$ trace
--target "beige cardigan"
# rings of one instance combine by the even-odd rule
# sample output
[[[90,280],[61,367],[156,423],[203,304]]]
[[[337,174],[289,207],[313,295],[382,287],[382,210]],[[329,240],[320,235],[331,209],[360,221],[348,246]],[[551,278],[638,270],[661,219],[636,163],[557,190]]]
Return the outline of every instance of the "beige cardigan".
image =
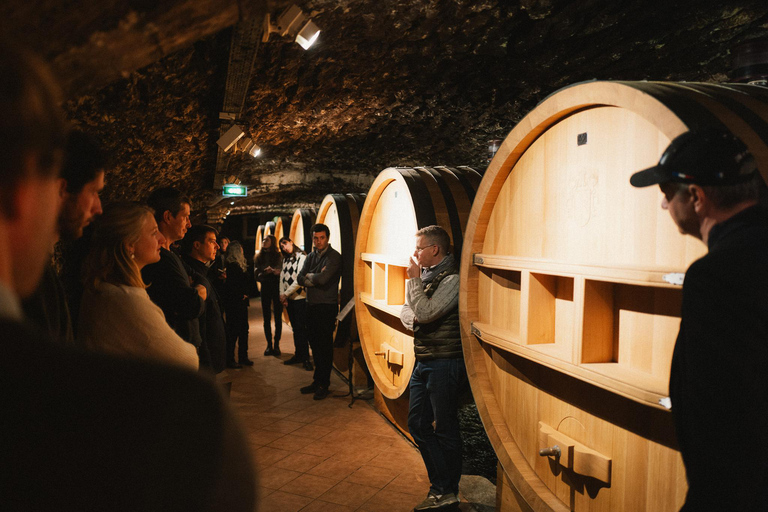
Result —
[[[80,310],[78,336],[80,343],[90,349],[131,357],[156,360],[180,365],[197,370],[199,363],[196,349],[177,335],[167,323],[161,309],[151,301],[145,289],[136,287],[98,282],[95,290],[86,290],[83,296]]]

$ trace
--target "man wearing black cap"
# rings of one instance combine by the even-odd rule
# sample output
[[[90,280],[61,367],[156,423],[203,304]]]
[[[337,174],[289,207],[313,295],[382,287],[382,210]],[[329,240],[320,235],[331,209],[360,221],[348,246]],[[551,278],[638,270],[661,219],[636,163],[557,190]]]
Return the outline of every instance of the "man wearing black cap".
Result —
[[[716,129],[684,133],[674,139],[662,156],[658,165],[634,174],[629,182],[637,188],[658,184],[664,195],[661,206],[668,211],[681,232],[703,240],[709,253],[689,266],[684,282],[681,325],[673,355],[669,389],[678,442],[686,470],[689,489],[683,510],[765,510],[768,485],[768,313],[768,213],[758,202],[763,183],[753,157],[742,142],[728,132]]]

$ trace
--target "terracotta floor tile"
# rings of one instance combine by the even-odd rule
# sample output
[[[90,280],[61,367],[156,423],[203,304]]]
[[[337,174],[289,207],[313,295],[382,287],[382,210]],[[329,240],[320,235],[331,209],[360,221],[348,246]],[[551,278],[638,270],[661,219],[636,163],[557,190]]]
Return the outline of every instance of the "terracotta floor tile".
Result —
[[[276,466],[297,471],[304,472],[308,471],[322,462],[327,458],[325,457],[302,453],[293,453],[275,463]]]
[[[293,421],[283,420],[282,419],[263,427],[263,430],[266,430],[280,432],[284,434],[290,433],[304,426],[306,424]]]
[[[255,451],[256,463],[259,467],[268,467],[290,455],[291,455],[291,452],[274,448],[264,446]]]
[[[287,434],[268,444],[271,447],[292,451],[296,451],[313,442],[315,442],[310,438],[304,437],[292,434]]]
[[[265,446],[286,435],[280,432],[259,429],[254,431],[247,431],[247,436],[249,440],[253,443],[261,446]]]
[[[342,447],[337,444],[326,442],[322,441],[315,441],[305,446],[298,451],[302,453],[312,454],[317,456],[330,457],[336,454]]]
[[[279,489],[284,485],[293,480],[301,476],[303,473],[273,466],[260,471],[258,477],[258,482],[260,486],[274,490]]]
[[[330,427],[327,427],[313,424],[309,424],[302,427],[292,432],[293,436],[294,435],[304,436],[313,439],[319,439],[323,437],[334,430]]]
[[[307,472],[314,475],[322,476],[336,480],[338,482],[346,478],[361,467],[358,463],[351,462],[344,460],[336,460],[328,458]]]
[[[307,474],[304,474],[292,480],[280,488],[281,491],[287,492],[315,499],[337,484],[337,481],[324,477]]]
[[[381,490],[357,509],[360,512],[411,512],[415,506],[419,504],[427,494],[426,491],[422,497],[418,497],[408,494],[385,490]]]
[[[257,510],[267,512],[298,512],[312,501],[313,499],[284,492],[277,490],[261,499]]]
[[[347,506],[328,502],[319,500],[316,500],[311,503],[301,510],[301,512],[354,512],[355,508]]]
[[[320,496],[321,500],[357,508],[367,501],[378,492],[378,489],[371,487],[342,481]]]
[[[430,486],[429,480],[425,472],[422,474],[414,472],[403,472],[384,488],[384,490],[426,497]]]
[[[362,466],[357,470],[346,478],[345,481],[365,485],[379,489],[383,488],[395,479],[399,474],[397,470],[372,466]]]

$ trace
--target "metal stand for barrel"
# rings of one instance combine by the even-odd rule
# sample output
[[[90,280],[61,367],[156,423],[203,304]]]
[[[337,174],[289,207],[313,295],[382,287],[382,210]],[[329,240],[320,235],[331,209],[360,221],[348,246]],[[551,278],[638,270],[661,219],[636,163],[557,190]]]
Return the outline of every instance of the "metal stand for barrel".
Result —
[[[342,397],[351,396],[351,401],[348,407],[352,407],[356,399],[360,398],[363,396],[354,392],[353,372],[354,360],[354,349],[352,337],[351,335],[346,335],[346,341],[348,344],[348,381],[349,389],[348,393],[344,395],[339,395]],[[339,323],[339,329],[341,329],[341,322],[345,320],[348,315],[354,310],[354,296],[342,309],[337,316],[337,320]]]

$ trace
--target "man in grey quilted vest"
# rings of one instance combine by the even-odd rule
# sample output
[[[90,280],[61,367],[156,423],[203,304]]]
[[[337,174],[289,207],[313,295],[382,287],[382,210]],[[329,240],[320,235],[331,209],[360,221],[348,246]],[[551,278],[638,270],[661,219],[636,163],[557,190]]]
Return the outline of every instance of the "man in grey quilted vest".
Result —
[[[459,502],[458,495],[462,464],[462,445],[458,417],[458,397],[468,382],[462,352],[458,307],[459,279],[457,262],[450,252],[450,237],[440,226],[428,226],[416,232],[416,248],[407,269],[406,298],[400,318],[404,326],[414,332],[415,367],[409,384],[410,396],[408,427],[421,452],[431,484],[427,498],[415,507],[414,511],[457,509]]]

